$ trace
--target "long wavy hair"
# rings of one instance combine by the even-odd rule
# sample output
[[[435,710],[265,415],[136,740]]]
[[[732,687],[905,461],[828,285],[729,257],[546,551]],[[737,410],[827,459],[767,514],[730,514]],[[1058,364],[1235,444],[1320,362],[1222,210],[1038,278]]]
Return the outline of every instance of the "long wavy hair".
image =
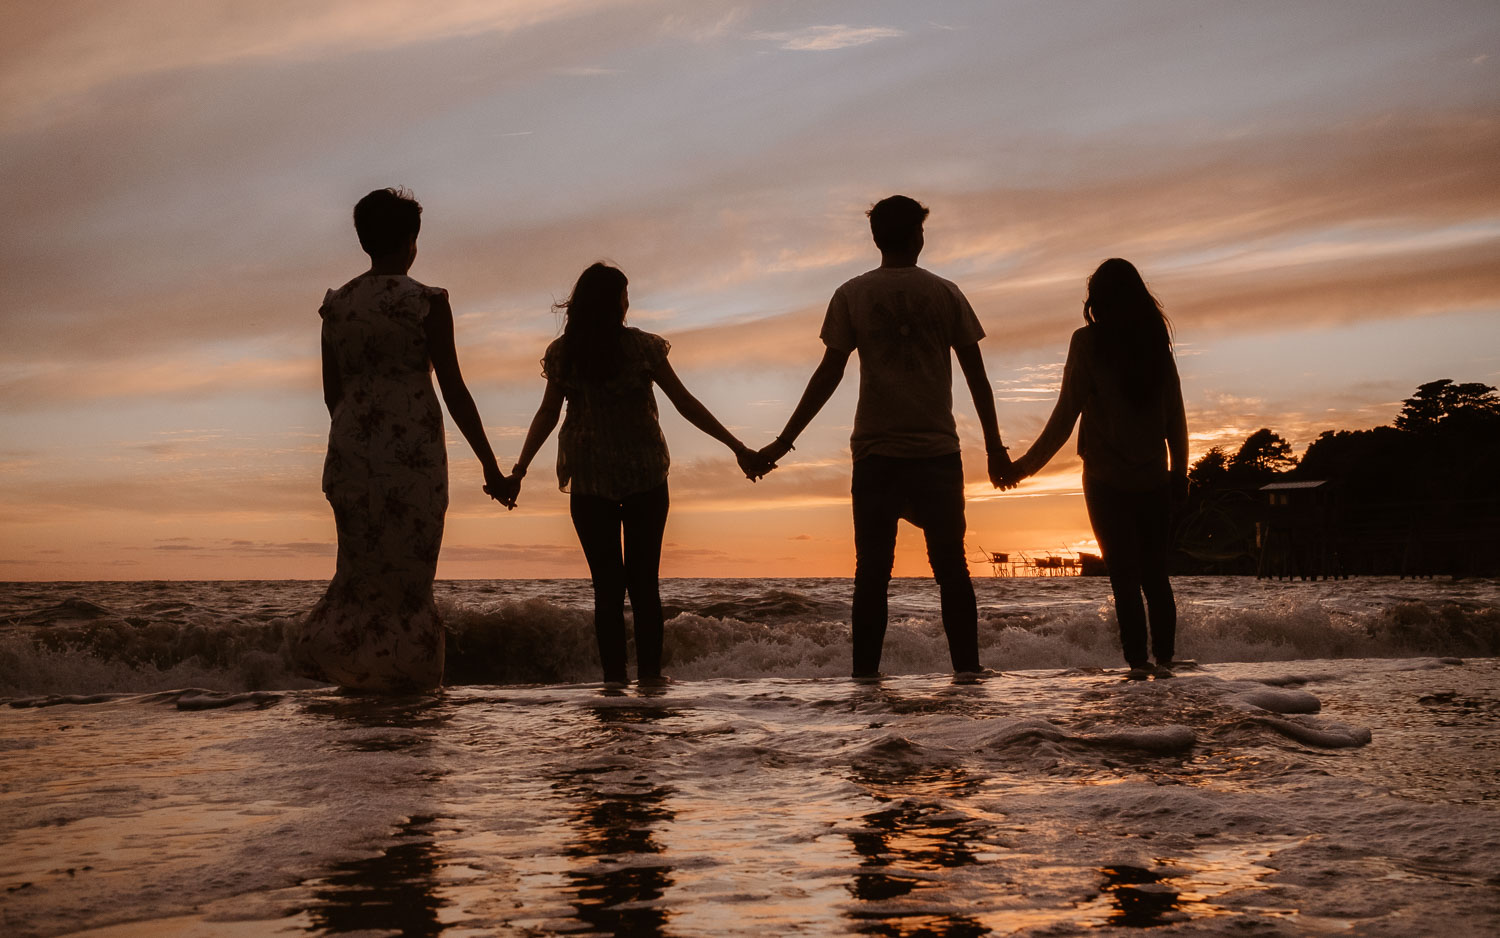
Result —
[[[554,309],[565,313],[565,321],[563,333],[569,368],[580,378],[587,380],[608,377],[617,369],[619,341],[624,329],[625,307],[622,300],[629,281],[620,269],[597,261],[583,271],[567,299],[554,305]]]
[[[1088,279],[1084,313],[1085,321],[1094,327],[1101,340],[1100,348],[1116,366],[1126,398],[1138,404],[1147,401],[1160,389],[1167,373],[1172,354],[1171,324],[1157,298],[1151,293],[1135,266],[1122,258],[1110,258],[1102,263]]]

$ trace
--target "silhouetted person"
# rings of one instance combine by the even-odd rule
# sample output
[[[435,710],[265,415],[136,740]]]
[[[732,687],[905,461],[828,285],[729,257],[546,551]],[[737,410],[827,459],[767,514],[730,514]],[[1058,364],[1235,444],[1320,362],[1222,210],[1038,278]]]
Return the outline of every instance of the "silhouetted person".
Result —
[[[565,400],[568,406],[559,436],[557,468],[559,487],[570,492],[570,512],[591,572],[595,603],[595,628],[606,684],[627,684],[624,600],[628,591],[633,612],[639,682],[662,683],[663,620],[658,585],[661,546],[669,505],[667,479],[670,455],[659,425],[653,384],[659,385],[679,412],[696,427],[731,448],[749,477],[756,455],[728,431],[683,385],[667,360],[670,345],[664,338],[624,325],[628,305],[627,278],[619,269],[597,262],[582,272],[569,298],[559,306],[567,313],[563,335],[548,346],[542,363],[547,385],[512,475],[522,479],[536,453],[557,424]]]
[[[1091,525],[1109,571],[1123,650],[1132,678],[1168,677],[1175,648],[1176,606],[1167,571],[1171,501],[1185,496],[1187,488],[1187,431],[1179,377],[1174,361],[1168,320],[1133,264],[1115,257],[1102,263],[1089,279],[1084,311],[1085,325],[1072,334],[1058,402],[1043,431],[1025,455],[1017,460],[1009,481],[1016,482],[1040,470],[1068,438],[1078,417],[1082,415],[1078,451],[1083,460],[1083,488]],[[1143,591],[1149,610],[1150,649],[1158,663],[1150,665]]]
[[[1000,438],[992,392],[977,343],[985,333],[959,287],[917,266],[928,208],[899,194],[880,201],[868,212],[873,238],[881,253],[881,266],[844,283],[832,296],[821,331],[826,350],[780,437],[759,452],[765,463],[778,461],[838,387],[851,353],[860,352],[860,388],[851,441],[853,464],[852,493],[856,563],[852,616],[854,677],[878,677],[888,612],[887,596],[899,520],[904,518],[924,530],[930,564],[940,587],[942,617],[955,673],[982,672],[978,656],[976,601],[962,546],[965,530],[962,458],[952,410],[951,348],[957,357],[978,412],[986,444],[990,480],[998,486],[1010,464]]]
[[[331,425],[322,486],[334,512],[338,538],[337,573],[296,638],[298,654],[340,685],[357,690],[392,691],[429,689],[442,684],[445,635],[433,599],[433,583],[448,499],[446,451],[442,414],[430,373],[435,372],[450,413],[482,464],[487,487],[503,495],[508,490],[457,362],[452,313],[446,291],[424,285],[406,275],[416,258],[421,206],[405,191],[385,188],[369,193],[354,206],[354,221],[360,244],[372,260],[370,269],[327,295],[321,308],[323,384]]]

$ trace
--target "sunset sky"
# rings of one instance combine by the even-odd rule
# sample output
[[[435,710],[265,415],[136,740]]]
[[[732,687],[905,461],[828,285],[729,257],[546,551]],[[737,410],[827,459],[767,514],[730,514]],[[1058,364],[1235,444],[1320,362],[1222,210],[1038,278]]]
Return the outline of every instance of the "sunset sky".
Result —
[[[876,198],[903,192],[931,206],[923,265],[963,287],[989,335],[982,343],[1006,442],[1018,456],[1047,418],[1089,271],[1112,254],[1135,261],[1174,319],[1194,456],[1268,426],[1302,449],[1322,430],[1387,424],[1418,383],[1439,378],[1500,384],[1500,3],[1478,2],[779,2],[532,0],[273,2],[24,0],[10,5],[0,40],[0,194],[6,213],[0,346],[0,579],[321,578],[333,573],[334,521],[318,487],[328,422],[319,391],[317,308],[325,291],[365,269],[348,213],[370,188],[404,184],[425,206],[415,278],[451,291],[461,362],[503,467],[509,469],[543,388],[537,361],[562,324],[549,308],[590,261],[609,258],[631,277],[631,323],[669,338],[684,383],[748,443],[760,447],[780,429],[821,353],[818,330],[829,295],[844,280],[879,263],[863,213]],[[776,472],[753,486],[738,475],[728,452],[665,407],[673,505],[662,572],[667,576],[852,575],[848,440],[858,376],[852,364],[843,386]],[[501,511],[480,492],[478,464],[449,421],[452,494],[440,578],[587,575],[554,475],[555,436],[538,457],[515,512]],[[1071,443],[1041,476],[1004,495],[986,483],[977,421],[960,379],[955,395],[969,481],[970,548],[1060,550],[1089,538]],[[925,574],[919,534],[903,527],[896,573]]]

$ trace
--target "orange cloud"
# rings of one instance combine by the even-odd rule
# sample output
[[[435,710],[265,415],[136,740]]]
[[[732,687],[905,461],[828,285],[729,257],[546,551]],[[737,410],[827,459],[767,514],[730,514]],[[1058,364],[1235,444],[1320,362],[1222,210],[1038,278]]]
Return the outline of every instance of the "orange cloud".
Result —
[[[245,60],[270,60],[386,49],[456,36],[517,32],[549,20],[577,17],[622,2],[618,0],[456,0],[418,8],[403,0],[338,0],[311,5],[290,0],[262,0],[249,6],[229,0],[199,0],[186,4],[160,0],[115,0],[105,5],[79,0],[52,0],[10,18],[0,47],[5,93],[0,95],[0,118],[8,123],[42,121],[63,102],[103,85],[144,74],[222,65]]]

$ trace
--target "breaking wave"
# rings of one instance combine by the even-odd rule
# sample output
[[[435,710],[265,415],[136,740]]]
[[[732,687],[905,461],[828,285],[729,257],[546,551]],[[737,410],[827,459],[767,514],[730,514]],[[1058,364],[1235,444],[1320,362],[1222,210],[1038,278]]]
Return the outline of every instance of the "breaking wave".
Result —
[[[260,584],[262,603],[208,602],[202,595],[166,596],[158,586],[148,600],[109,602],[72,595],[15,611],[0,632],[0,697],[154,691],[193,686],[227,692],[310,687],[319,683],[298,675],[287,649],[287,638],[319,590],[313,584],[277,594],[278,584]],[[1398,600],[1376,608],[1338,609],[1311,597],[1272,602],[1180,601],[1178,646],[1183,656],[1206,662],[1388,657],[1500,655],[1500,609],[1488,601],[1431,598]],[[788,581],[701,581],[712,585],[669,600],[665,667],[678,679],[835,677],[847,674],[849,655],[847,581],[820,581],[790,589]],[[568,683],[598,680],[590,606],[577,582],[563,581],[554,589],[537,580],[526,597],[500,596],[495,589],[450,586],[439,595],[449,634],[446,680],[450,685]],[[1113,610],[1107,602],[994,603],[981,598],[980,657],[990,668],[1018,670],[1120,667]],[[882,668],[893,674],[941,672],[949,668],[945,639],[936,612],[894,602]]]

